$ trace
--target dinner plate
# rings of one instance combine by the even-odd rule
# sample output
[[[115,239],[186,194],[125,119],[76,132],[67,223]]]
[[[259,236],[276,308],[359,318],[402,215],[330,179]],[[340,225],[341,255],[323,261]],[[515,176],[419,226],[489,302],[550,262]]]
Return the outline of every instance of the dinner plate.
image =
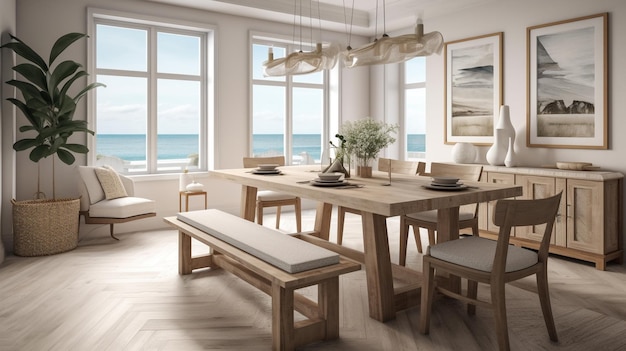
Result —
[[[320,182],[316,180],[315,179],[312,183],[312,185],[316,186],[325,187],[333,187],[340,186],[349,185],[350,183],[344,180],[343,180],[336,182],[323,182],[325,181]]]
[[[432,177],[432,181],[435,183],[444,184],[456,184],[459,180],[459,178],[453,177],[448,177],[443,176],[439,177]]]
[[[457,186],[447,186],[427,185],[423,185],[423,187],[431,190],[435,190],[454,191],[463,190],[468,188],[468,186],[463,184],[461,184]]]
[[[267,170],[255,169],[251,172],[254,174],[270,175],[271,174],[281,174],[281,171],[276,169],[271,170]]]

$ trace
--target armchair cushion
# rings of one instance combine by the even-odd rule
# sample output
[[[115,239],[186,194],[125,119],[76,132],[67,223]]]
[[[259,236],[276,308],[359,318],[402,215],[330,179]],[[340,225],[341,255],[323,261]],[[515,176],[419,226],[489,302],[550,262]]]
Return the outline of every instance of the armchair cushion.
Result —
[[[107,200],[109,200],[128,196],[124,186],[119,176],[116,171],[108,167],[101,168],[95,168],[95,172]]]
[[[121,218],[126,218],[153,212],[156,212],[155,200],[128,196],[105,201],[101,201],[96,204],[91,205],[89,209],[89,216],[94,217]]]

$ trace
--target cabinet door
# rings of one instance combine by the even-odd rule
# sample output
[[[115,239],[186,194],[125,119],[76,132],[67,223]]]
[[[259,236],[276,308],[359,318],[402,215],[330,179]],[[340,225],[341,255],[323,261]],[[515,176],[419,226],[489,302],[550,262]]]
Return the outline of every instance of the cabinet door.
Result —
[[[497,184],[508,184],[515,185],[515,174],[490,172],[489,171],[487,179],[488,183]],[[493,215],[493,211],[496,201],[492,201],[488,203],[487,214],[488,223],[487,224],[487,229],[488,231],[497,233],[499,231],[499,227],[494,224],[492,219]]]
[[[603,253],[604,241],[604,198],[603,183],[593,181],[568,179],[566,184],[567,194],[566,212],[567,222],[567,247],[595,253]]]
[[[552,196],[556,193],[556,179],[553,177],[518,175],[516,179],[517,185],[521,185],[523,188],[523,192],[522,199],[540,199]],[[536,226],[530,226],[516,227],[515,236],[519,238],[522,238],[539,242],[542,240],[545,229],[545,225],[540,225]],[[551,244],[555,244],[556,241],[555,228],[553,228],[553,232],[551,238]]]

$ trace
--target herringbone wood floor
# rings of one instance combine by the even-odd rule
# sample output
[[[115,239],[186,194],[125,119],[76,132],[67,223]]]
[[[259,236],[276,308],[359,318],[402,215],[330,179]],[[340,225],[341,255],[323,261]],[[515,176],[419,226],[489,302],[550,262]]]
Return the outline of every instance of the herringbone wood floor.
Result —
[[[70,252],[47,257],[27,258],[10,256],[0,268],[0,350],[269,350],[271,346],[271,304],[267,296],[239,279],[223,271],[205,271],[182,277],[177,274],[177,232],[168,230],[121,234],[119,243],[107,236],[108,227],[102,225],[83,237],[78,248]],[[626,267],[611,264],[605,272],[598,271],[588,264],[552,257],[550,261],[551,294],[560,343],[550,343],[542,318],[533,280],[527,279],[507,287],[507,304],[511,345],[514,350],[626,350]],[[417,332],[419,309],[415,308],[398,313],[396,320],[383,324],[368,318],[364,271],[343,275],[341,282],[341,340],[308,345],[306,350],[494,350],[496,344],[490,312],[479,309],[475,317],[469,317],[460,303],[447,299],[439,300],[434,307],[431,334],[425,337]],[[348,215],[344,245],[361,248],[360,217]],[[389,219],[391,258],[397,262],[398,220]],[[411,244],[407,265],[419,268],[421,257]],[[292,213],[284,213],[286,231],[294,230]],[[314,212],[305,211],[304,228],[311,228]],[[488,291],[483,286],[478,292],[484,296]],[[265,223],[274,223],[269,215]]]

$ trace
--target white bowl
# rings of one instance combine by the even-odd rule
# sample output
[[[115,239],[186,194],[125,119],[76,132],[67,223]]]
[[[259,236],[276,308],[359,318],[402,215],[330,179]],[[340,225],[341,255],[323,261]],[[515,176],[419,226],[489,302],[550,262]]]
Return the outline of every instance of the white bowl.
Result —
[[[276,164],[259,164],[258,167],[259,170],[265,170],[263,171],[269,170],[273,170],[280,165]]]
[[[459,178],[449,177],[432,177],[432,181],[435,183],[444,184],[456,184],[459,180]]]
[[[320,180],[329,181],[337,181],[344,175],[343,173],[335,172],[330,172],[328,173],[318,173],[318,176]]]

